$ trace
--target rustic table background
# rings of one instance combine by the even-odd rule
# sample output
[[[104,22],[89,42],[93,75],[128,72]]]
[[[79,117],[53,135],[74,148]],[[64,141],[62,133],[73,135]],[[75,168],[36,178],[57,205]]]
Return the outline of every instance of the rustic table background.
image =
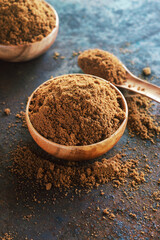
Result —
[[[129,139],[129,147],[137,147],[137,151],[128,150],[128,153],[139,157],[141,170],[146,164],[141,154],[146,154],[152,172],[146,178],[146,183],[140,185],[139,190],[131,192],[128,189],[127,184],[118,189],[114,188],[111,183],[103,185],[87,194],[83,192],[80,197],[71,190],[67,196],[63,193],[59,193],[57,189],[53,189],[48,192],[44,190],[35,189],[30,182],[25,183],[9,172],[7,167],[11,164],[8,154],[10,150],[15,148],[20,139],[24,142],[28,143],[37,151],[43,152],[36,145],[31,138],[27,130],[18,125],[17,130],[12,127],[9,133],[6,131],[7,125],[16,121],[15,114],[21,110],[21,103],[26,103],[27,98],[35,88],[52,76],[57,76],[62,74],[82,72],[77,65],[77,57],[72,56],[73,51],[77,52],[82,51],[88,48],[101,48],[114,53],[136,75],[140,75],[143,67],[150,66],[152,70],[151,76],[147,78],[150,81],[153,76],[152,83],[159,85],[160,69],[160,26],[159,22],[160,4],[159,0],[143,0],[139,1],[131,0],[116,0],[112,1],[108,0],[96,0],[92,1],[82,0],[50,0],[49,3],[53,5],[59,14],[60,22],[60,30],[56,41],[49,51],[41,57],[26,63],[9,63],[0,61],[0,105],[1,109],[0,116],[0,129],[1,129],[0,140],[0,236],[3,237],[5,233],[9,233],[15,239],[19,240],[28,239],[41,240],[66,239],[160,239],[160,208],[152,198],[153,192],[160,190],[160,186],[157,183],[160,176],[160,164],[159,155],[155,157],[155,153],[159,154],[159,139],[154,145],[148,141],[143,141],[138,137],[130,138],[127,128],[124,135],[117,145],[110,152],[104,155],[107,157],[111,156],[120,151]],[[117,217],[113,220],[102,220],[102,211],[107,206]],[[65,59],[53,59],[54,52],[59,52]],[[11,115],[7,117],[3,112],[6,107],[11,108]],[[158,115],[159,105],[155,104],[153,108],[154,114]],[[136,214],[137,218],[132,218],[129,213]],[[100,190],[103,190],[105,194],[101,197]],[[128,191],[128,197],[125,196],[124,190]],[[95,211],[99,205],[101,211]],[[35,196],[39,200],[34,202]],[[152,207],[157,209],[157,211],[153,211]],[[149,207],[143,209],[144,205]],[[28,215],[28,220],[24,217]]]

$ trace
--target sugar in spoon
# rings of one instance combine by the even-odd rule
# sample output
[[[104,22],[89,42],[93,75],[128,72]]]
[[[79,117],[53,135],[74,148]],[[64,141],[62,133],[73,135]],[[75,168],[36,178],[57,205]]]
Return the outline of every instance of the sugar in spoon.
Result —
[[[141,94],[159,103],[160,103],[160,87],[159,87],[139,78],[132,74],[127,68],[117,57],[110,53],[99,49],[90,49],[81,53],[78,58],[78,64],[83,71],[85,73],[94,75],[105,78],[106,80],[110,81],[109,77],[107,77],[107,72],[110,68],[114,67],[114,69],[117,73],[117,77],[118,75],[119,67],[121,64],[126,73],[124,74],[125,76],[125,81],[121,81],[122,83],[115,82],[114,85],[115,85],[120,88],[123,88],[136,93]],[[112,60],[113,57],[113,62]]]

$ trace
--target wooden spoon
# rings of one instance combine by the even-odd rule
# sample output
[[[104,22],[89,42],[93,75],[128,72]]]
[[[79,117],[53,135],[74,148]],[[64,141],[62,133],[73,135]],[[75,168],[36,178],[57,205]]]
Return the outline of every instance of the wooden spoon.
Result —
[[[53,10],[56,17],[56,25],[55,27],[48,36],[44,37],[41,41],[37,41],[37,42],[19,45],[4,45],[0,44],[0,59],[3,60],[11,62],[21,62],[30,60],[35,58],[39,56],[48,50],[54,42],[57,36],[59,27],[59,20],[57,12],[55,10],[50,4],[46,3]]]
[[[119,85],[116,84],[117,87],[123,88],[145,96],[148,97],[157,102],[160,103],[160,87],[157,86],[150,83],[135,76],[128,70],[126,66],[122,64],[122,65],[126,71],[126,79],[127,81]]]
[[[94,144],[82,146],[67,146],[58,144],[51,141],[45,138],[36,131],[31,122],[29,116],[29,112],[30,104],[32,100],[33,96],[38,89],[44,85],[45,85],[50,81],[54,81],[52,80],[48,80],[38,87],[32,94],[29,98],[26,108],[26,120],[29,131],[31,135],[37,144],[44,150],[57,158],[61,158],[61,159],[78,161],[79,160],[87,160],[95,158],[105,153],[111,149],[119,140],[122,136],[125,130],[127,124],[128,114],[128,107],[125,99],[121,92],[112,84],[110,83],[111,86],[115,89],[117,93],[121,98],[121,106],[125,113],[125,119],[115,133],[113,134],[108,138],[104,140]],[[107,81],[103,79],[98,77],[93,76],[92,75],[93,79],[98,79],[102,81]],[[73,76],[76,75],[83,75],[81,74],[72,74]]]

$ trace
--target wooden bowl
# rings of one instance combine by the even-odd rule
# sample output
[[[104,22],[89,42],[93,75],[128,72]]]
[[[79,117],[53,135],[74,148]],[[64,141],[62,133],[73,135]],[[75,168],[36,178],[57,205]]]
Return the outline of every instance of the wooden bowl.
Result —
[[[50,34],[45,37],[40,41],[39,41],[32,43],[25,44],[19,45],[4,45],[0,44],[0,59],[3,60],[10,62],[21,62],[30,60],[35,58],[46,52],[51,46],[54,42],[57,36],[59,27],[59,20],[57,12],[55,10],[50,4],[46,3],[46,4],[50,6],[54,12],[56,17],[56,25],[54,29],[52,30]]]
[[[51,81],[52,80],[48,80],[38,87],[32,94],[29,98],[26,108],[26,120],[29,131],[31,135],[37,144],[44,150],[48,153],[56,157],[57,158],[68,160],[78,161],[79,160],[87,160],[95,158],[105,153],[111,149],[119,140],[122,136],[125,130],[127,124],[128,114],[128,107],[125,99],[121,92],[112,84],[110,82],[110,84],[122,98],[121,105],[125,112],[125,119],[115,133],[108,138],[104,140],[94,144],[82,146],[67,146],[58,144],[51,141],[45,138],[36,131],[31,122],[29,116],[29,107],[33,96],[38,89],[49,81]],[[95,80],[96,78],[102,81],[107,81],[103,79],[98,77],[93,76]],[[68,74],[71,75],[85,75],[83,74]],[[90,76],[92,75],[87,75]]]

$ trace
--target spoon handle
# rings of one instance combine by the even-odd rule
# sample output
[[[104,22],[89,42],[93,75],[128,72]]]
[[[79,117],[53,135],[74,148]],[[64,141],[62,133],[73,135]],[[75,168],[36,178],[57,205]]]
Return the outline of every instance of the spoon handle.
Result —
[[[127,71],[127,75],[126,77],[127,81],[120,85],[116,85],[119,87],[124,88],[137,93],[140,94],[144,95],[144,96],[148,97],[157,102],[160,103],[160,87],[157,86],[150,83],[135,76],[131,73],[132,72]]]

